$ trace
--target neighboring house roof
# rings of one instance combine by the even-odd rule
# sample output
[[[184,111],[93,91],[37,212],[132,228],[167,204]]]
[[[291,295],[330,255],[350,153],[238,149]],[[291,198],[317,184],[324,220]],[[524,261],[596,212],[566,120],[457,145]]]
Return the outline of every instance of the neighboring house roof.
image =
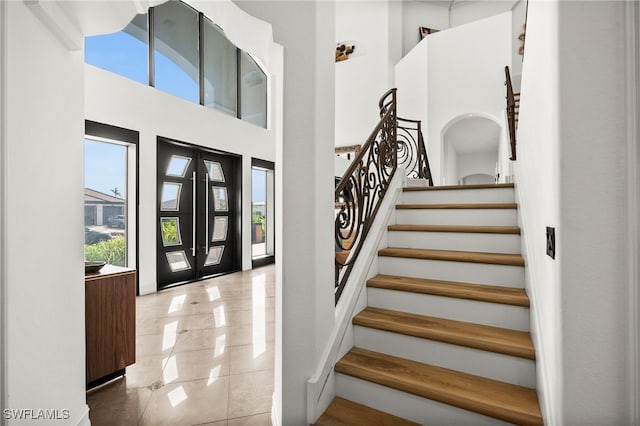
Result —
[[[125,200],[121,198],[110,195],[88,188],[84,188],[84,198],[85,204],[124,204]]]

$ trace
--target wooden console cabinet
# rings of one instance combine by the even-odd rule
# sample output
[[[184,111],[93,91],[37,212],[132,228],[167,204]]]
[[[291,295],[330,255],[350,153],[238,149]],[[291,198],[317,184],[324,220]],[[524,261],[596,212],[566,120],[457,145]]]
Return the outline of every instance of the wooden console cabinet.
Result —
[[[135,309],[136,303],[136,270],[109,265],[105,265],[99,272],[85,274],[85,322],[86,344],[86,381],[88,389],[125,373],[125,367],[135,362],[136,321]]]

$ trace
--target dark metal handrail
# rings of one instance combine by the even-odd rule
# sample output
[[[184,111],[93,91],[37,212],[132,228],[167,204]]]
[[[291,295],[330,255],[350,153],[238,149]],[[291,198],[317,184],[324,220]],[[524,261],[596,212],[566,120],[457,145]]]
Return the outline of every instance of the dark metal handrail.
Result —
[[[396,88],[384,94],[380,102],[382,118],[363,146],[358,155],[347,170],[335,191],[336,208],[339,209],[335,221],[335,298],[336,304],[343,291],[355,261],[359,253],[398,165],[396,99]]]
[[[395,108],[396,100],[396,94],[397,88],[392,88],[383,94],[380,99],[378,104],[380,113],[381,119],[387,111],[389,107],[393,105]]]
[[[506,86],[507,119],[508,123],[511,151],[511,155],[510,159],[516,161],[516,102],[512,86],[510,74],[508,66],[505,66]]]

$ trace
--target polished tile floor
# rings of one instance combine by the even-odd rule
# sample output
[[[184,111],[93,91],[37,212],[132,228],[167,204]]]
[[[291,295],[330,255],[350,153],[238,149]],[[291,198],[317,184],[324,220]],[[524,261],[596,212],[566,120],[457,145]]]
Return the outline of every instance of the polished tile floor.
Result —
[[[270,416],[274,376],[274,321],[275,269],[273,265],[189,284],[137,298],[137,332],[136,363],[126,369],[126,376],[89,392],[87,397],[92,425],[165,425],[266,426],[271,424]]]

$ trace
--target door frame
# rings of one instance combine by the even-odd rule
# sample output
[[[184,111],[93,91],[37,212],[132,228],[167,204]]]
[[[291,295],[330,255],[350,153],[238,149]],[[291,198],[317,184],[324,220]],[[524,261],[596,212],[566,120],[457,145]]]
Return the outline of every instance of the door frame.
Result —
[[[234,252],[233,268],[228,271],[199,277],[195,275],[196,268],[194,268],[194,278],[177,282],[160,287],[160,271],[158,267],[158,252],[161,239],[161,234],[160,227],[156,225],[159,221],[158,210],[158,204],[159,200],[156,200],[156,213],[155,217],[156,227],[155,245],[156,279],[156,291],[160,291],[182,285],[232,273],[237,272],[242,270],[242,239],[243,235],[242,224],[243,211],[242,206],[243,183],[242,174],[242,155],[191,143],[182,141],[172,138],[158,135],[156,138],[156,148],[163,143],[172,144],[176,146],[203,152],[232,157],[236,163],[234,173],[234,178],[237,183],[236,206],[237,212],[236,229],[237,243]],[[156,186],[159,181],[159,177],[160,171],[156,169]],[[156,167],[158,161],[156,153]]]

